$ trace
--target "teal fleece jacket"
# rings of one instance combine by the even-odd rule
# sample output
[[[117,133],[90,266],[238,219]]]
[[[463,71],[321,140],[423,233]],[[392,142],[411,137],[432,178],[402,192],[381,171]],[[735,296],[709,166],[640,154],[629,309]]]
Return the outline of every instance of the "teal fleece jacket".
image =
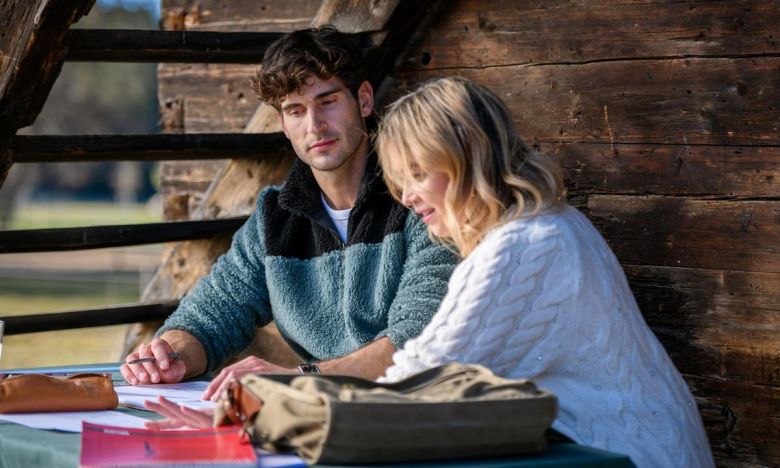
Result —
[[[265,189],[259,194],[254,212],[234,236],[231,247],[181,303],[156,335],[172,329],[184,330],[195,336],[205,348],[209,371],[217,368],[227,359],[249,345],[255,334],[255,327],[265,325],[273,319],[285,340],[304,358],[311,361],[333,359],[350,353],[386,335],[399,350],[408,339],[418,335],[433,316],[446,292],[448,279],[458,260],[449,250],[431,243],[425,226],[417,216],[391,198],[378,172],[376,158],[372,155],[355,205],[349,215],[346,244],[342,242],[322,205],[319,188],[308,166],[296,160],[284,185]]]

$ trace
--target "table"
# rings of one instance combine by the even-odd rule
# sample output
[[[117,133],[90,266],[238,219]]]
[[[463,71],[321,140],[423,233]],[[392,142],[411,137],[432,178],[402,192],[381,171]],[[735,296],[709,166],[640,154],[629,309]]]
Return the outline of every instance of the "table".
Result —
[[[39,467],[64,468],[77,467],[79,463],[81,434],[33,429],[8,422],[0,421],[0,468],[28,468]],[[610,467],[618,468],[635,466],[627,456],[577,444],[555,442],[550,444],[548,450],[540,454],[509,458],[454,461],[438,463],[404,464],[392,464],[380,465],[383,468],[423,466],[427,468],[449,467],[474,468],[478,467],[497,468],[522,467]],[[151,414],[138,410],[128,410],[124,410],[136,415]],[[75,370],[88,368],[84,366]],[[116,378],[120,378],[115,372]]]

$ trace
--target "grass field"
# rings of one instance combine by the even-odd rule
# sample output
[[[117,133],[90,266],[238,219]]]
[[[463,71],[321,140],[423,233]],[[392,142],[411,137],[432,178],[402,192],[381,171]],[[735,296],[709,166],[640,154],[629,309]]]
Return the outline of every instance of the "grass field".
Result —
[[[132,272],[106,272],[88,274],[64,271],[40,271],[38,275],[33,270],[20,277],[10,272],[0,278],[0,318],[5,316],[76,310],[136,302],[139,298],[139,275]],[[121,353],[126,325],[78,329],[7,336],[4,340],[4,348],[0,368],[26,367],[116,361]],[[121,208],[109,203],[68,203],[64,204],[39,204],[27,205],[18,211],[18,215],[12,222],[11,229],[26,229],[140,223],[159,221],[160,217],[149,213],[143,205]],[[53,260],[57,253],[51,253]]]
[[[11,223],[10,229],[34,229],[102,225],[159,222],[162,218],[161,213],[149,209],[143,204],[137,204],[121,207],[113,203],[99,202],[62,202],[42,203],[24,204],[17,210]]]

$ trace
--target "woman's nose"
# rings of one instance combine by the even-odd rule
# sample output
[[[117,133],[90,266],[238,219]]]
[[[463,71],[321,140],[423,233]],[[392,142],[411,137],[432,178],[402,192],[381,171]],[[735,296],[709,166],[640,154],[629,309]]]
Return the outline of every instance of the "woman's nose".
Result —
[[[404,187],[402,191],[401,202],[403,205],[411,208],[413,205],[413,200],[414,194],[405,187]]]

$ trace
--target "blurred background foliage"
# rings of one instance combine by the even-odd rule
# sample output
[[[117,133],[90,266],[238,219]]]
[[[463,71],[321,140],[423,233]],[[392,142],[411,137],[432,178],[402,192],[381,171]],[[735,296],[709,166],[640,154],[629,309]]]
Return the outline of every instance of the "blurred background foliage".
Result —
[[[42,111],[32,126],[19,130],[19,135],[135,134],[158,133],[158,121],[156,64],[134,63],[92,63],[70,62],[64,65]],[[155,164],[148,162],[97,162],[81,163],[18,164],[12,167],[8,178],[0,190],[0,229],[17,228],[19,223],[27,224],[19,207],[37,203],[49,204],[77,200],[116,202],[125,205],[147,201],[156,192],[156,179]],[[78,28],[125,29],[157,29],[156,11],[136,2],[125,3],[115,2],[98,2],[91,12],[74,26]],[[63,224],[55,219],[55,224]]]

